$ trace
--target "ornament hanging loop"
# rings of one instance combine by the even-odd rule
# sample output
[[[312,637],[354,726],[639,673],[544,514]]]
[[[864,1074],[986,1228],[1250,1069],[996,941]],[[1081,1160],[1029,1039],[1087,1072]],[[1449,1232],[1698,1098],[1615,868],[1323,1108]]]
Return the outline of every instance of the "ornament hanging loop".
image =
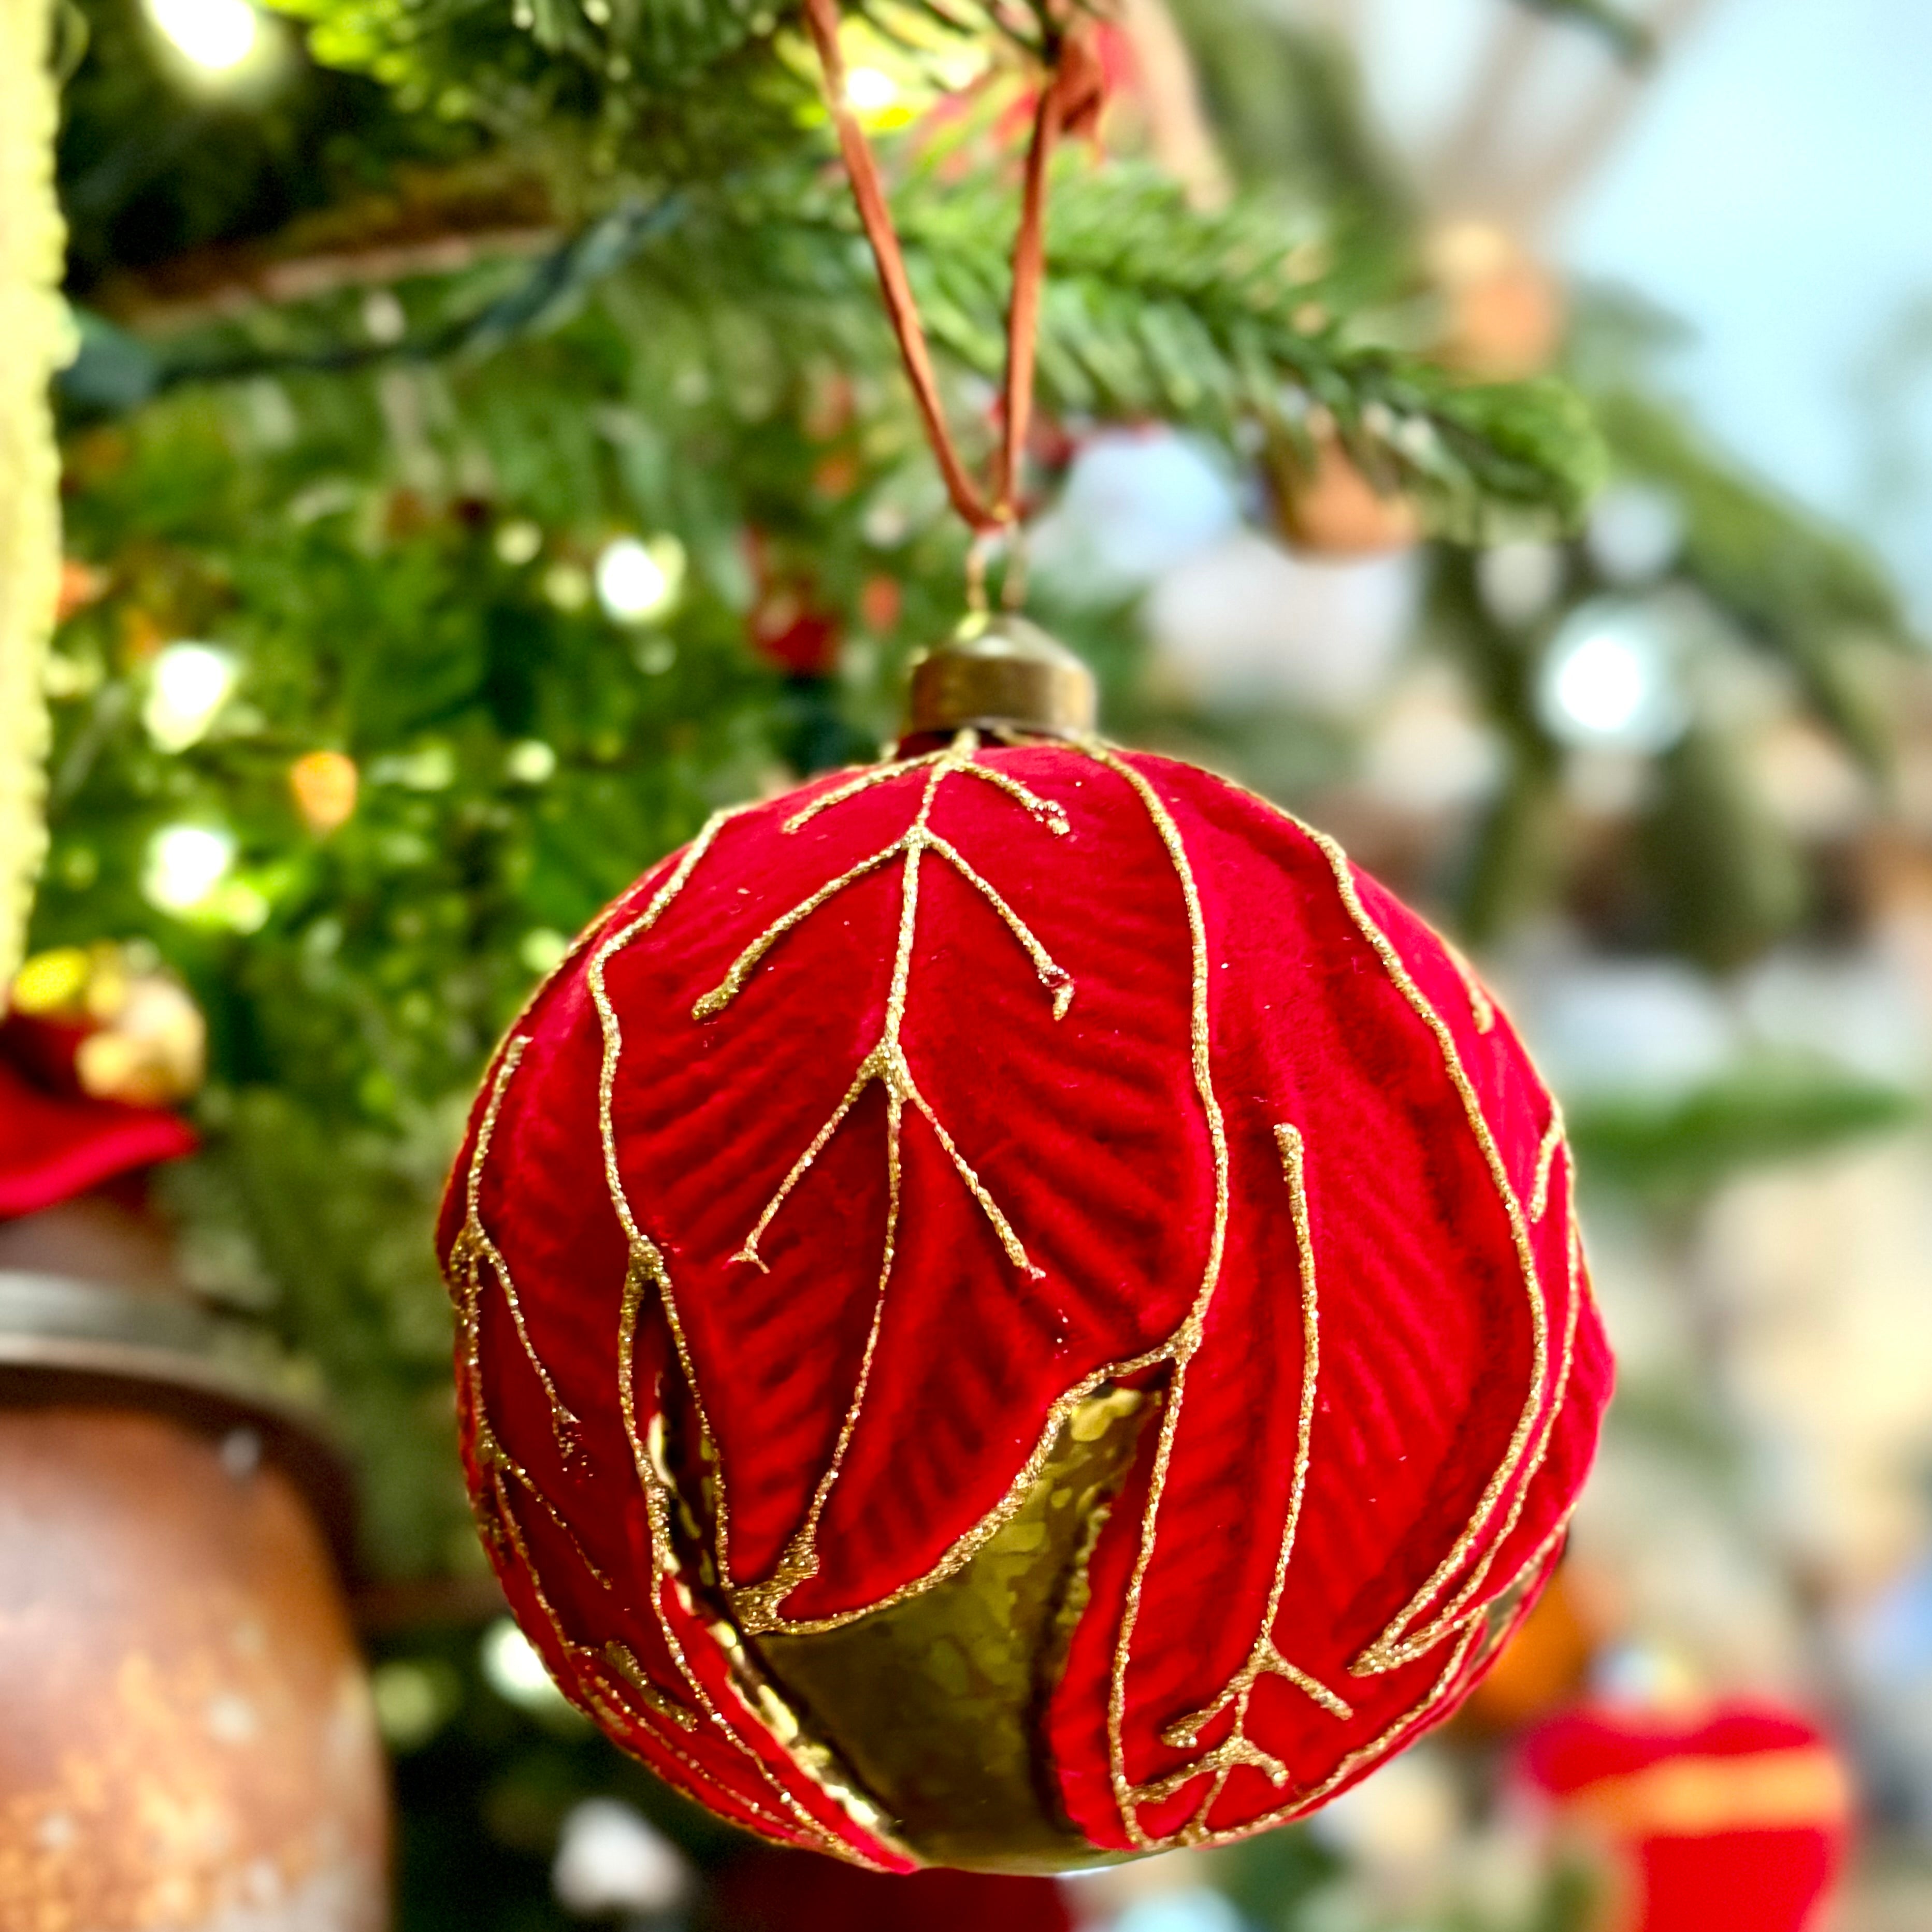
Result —
[[[1101,72],[1081,20],[1051,39],[1025,164],[1021,217],[1012,255],[1001,439],[989,491],[980,487],[960,454],[946,420],[944,401],[876,158],[848,98],[846,70],[838,40],[839,0],[804,0],[804,15],[820,62],[828,104],[861,222],[874,254],[884,302],[926,430],[953,508],[976,536],[968,563],[968,596],[976,611],[986,608],[982,544],[1019,523],[1022,460],[1033,413],[1040,304],[1046,269],[1044,226],[1048,178],[1053,152],[1063,132],[1091,120],[1102,97]]]
[[[992,606],[988,586],[992,567],[996,560],[1003,559],[1004,566],[1000,584],[999,607],[1007,613],[1018,610],[1024,603],[1026,590],[1028,534],[1025,526],[1018,520],[976,532],[969,544],[964,563],[968,610],[976,616],[986,616]]]

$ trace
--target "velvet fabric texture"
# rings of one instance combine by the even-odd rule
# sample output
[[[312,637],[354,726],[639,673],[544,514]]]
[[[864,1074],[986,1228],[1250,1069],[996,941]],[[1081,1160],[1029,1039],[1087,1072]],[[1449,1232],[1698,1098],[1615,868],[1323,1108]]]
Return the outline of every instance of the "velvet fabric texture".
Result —
[[[1850,1778],[1843,1760],[1814,1724],[1799,1714],[1760,1702],[1732,1700],[1689,1714],[1590,1708],[1565,1714],[1533,1732],[1523,1746],[1521,1768],[1532,1786],[1590,1832],[1609,1852],[1616,1885],[1607,1923],[1617,1932],[1708,1932],[1714,1927],[1750,1928],[1750,1932],[1800,1932],[1814,1924],[1848,1850],[1853,1805]]]
[[[513,1027],[487,1078],[446,1198],[440,1242],[460,1316],[459,1383],[469,1479],[485,1538],[514,1606],[568,1694],[672,1784],[754,1831],[895,1870],[921,1862],[813,1709],[789,1694],[764,1647],[888,1614],[961,1572],[1019,1509],[1051,1454],[1111,1394],[1143,1418],[1115,1491],[1095,1509],[1028,1724],[1041,1798],[1082,1859],[1240,1833],[1310,1810],[1456,1706],[1546,1580],[1593,1452],[1611,1368],[1576,1239],[1561,1120],[1506,1020],[1446,945],[1326,841],[1264,802],[1186,764],[1100,747],[956,748],[826,780],[718,819],[595,922]]]

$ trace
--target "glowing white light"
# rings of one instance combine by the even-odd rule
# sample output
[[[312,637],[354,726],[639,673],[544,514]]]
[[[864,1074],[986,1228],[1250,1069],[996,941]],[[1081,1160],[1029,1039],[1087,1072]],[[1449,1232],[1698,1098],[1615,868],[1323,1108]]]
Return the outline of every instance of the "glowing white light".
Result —
[[[500,1618],[485,1633],[480,1650],[483,1674],[490,1685],[506,1700],[529,1710],[554,1707],[564,1701],[538,1652],[513,1621],[506,1617]]]
[[[142,722],[157,746],[166,752],[178,752],[200,740],[233,689],[237,674],[236,662],[230,653],[203,643],[185,641],[170,644],[158,653],[150,668],[148,692],[142,711]]]
[[[1478,586],[1484,606],[1498,622],[1515,628],[1530,623],[1552,606],[1562,589],[1565,567],[1564,552],[1555,544],[1517,541],[1499,544],[1480,552],[1477,559]]]
[[[226,832],[203,826],[178,824],[158,830],[148,844],[143,876],[143,892],[150,902],[164,910],[178,914],[190,910],[207,901],[229,872],[236,856],[236,841]]]
[[[635,1914],[662,1913],[680,1904],[690,1888],[690,1870],[676,1848],[632,1806],[612,1798],[595,1798],[580,1802],[565,1816],[552,1874],[553,1891],[566,1909],[580,1916],[598,1916],[619,1912]]]
[[[212,73],[226,73],[239,66],[255,49],[259,32],[259,16],[246,0],[147,0],[151,16],[161,33],[193,64]]]
[[[558,760],[554,748],[541,740],[531,739],[518,741],[509,748],[504,759],[506,775],[517,782],[533,785],[544,783],[555,772]]]
[[[845,97],[854,111],[864,116],[887,112],[898,103],[901,92],[898,84],[891,76],[878,68],[862,66],[848,70],[845,80]]]
[[[1652,614],[1641,606],[1599,601],[1580,608],[1565,622],[1552,644],[1541,674],[1538,700],[1545,722],[1558,738],[1572,745],[1652,753],[1664,748],[1681,735],[1689,718],[1673,675],[1669,642]]]
[[[621,622],[641,624],[664,613],[675,600],[681,584],[684,565],[683,549],[673,538],[661,537],[646,543],[633,536],[615,538],[599,554],[596,568],[596,588],[599,601],[609,616]]]
[[[1114,1932],[1240,1932],[1243,1922],[1239,1913],[1224,1894],[1205,1886],[1196,1885],[1170,1892],[1157,1892],[1133,1899],[1114,1922]]]
[[[543,545],[543,533],[539,526],[527,519],[516,519],[502,524],[496,531],[494,544],[498,557],[507,565],[517,568],[530,562],[538,555]]]
[[[1634,585],[1653,579],[1670,568],[1682,546],[1684,518],[1682,504],[1671,493],[1642,484],[1622,484],[1605,491],[1593,508],[1586,538],[1586,547],[1599,573],[1613,584]]]
[[[569,943],[565,935],[550,928],[538,928],[526,932],[520,943],[518,952],[521,962],[532,973],[547,975],[560,964],[568,951]]]

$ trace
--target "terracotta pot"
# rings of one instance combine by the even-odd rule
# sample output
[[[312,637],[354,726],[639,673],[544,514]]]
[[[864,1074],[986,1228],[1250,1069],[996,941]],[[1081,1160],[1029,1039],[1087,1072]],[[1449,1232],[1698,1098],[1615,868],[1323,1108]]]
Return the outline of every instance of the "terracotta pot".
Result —
[[[325,1520],[310,1498],[344,1495],[332,1458],[292,1417],[250,1389],[209,1352],[208,1324],[190,1306],[40,1274],[0,1273],[0,1932],[176,1932],[218,1926],[242,1932],[377,1932],[386,1923],[387,1804],[384,1762]]]

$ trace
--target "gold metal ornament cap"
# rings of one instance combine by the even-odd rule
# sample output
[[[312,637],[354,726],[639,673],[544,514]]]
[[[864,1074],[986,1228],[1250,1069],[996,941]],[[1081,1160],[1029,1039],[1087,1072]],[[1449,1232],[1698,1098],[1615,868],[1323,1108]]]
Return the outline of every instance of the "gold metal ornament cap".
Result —
[[[1036,625],[1011,614],[970,616],[950,640],[926,652],[914,662],[910,674],[906,734],[950,733],[968,728],[1018,730],[1070,737],[1090,733],[1097,722],[1097,692],[1094,675],[1078,656]]]

